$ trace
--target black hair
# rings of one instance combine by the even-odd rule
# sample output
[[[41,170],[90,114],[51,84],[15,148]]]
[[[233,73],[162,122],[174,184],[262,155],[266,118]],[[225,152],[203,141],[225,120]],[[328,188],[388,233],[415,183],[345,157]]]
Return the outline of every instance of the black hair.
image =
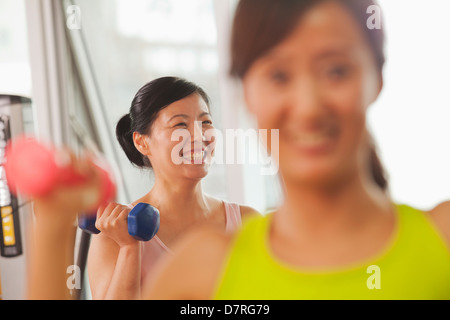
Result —
[[[137,132],[141,134],[150,134],[150,130],[153,123],[161,110],[175,102],[183,99],[195,93],[199,94],[210,109],[210,99],[203,89],[197,85],[184,79],[176,77],[162,77],[149,82],[139,89],[132,101],[129,113],[124,115],[118,122],[116,126],[116,137],[130,162],[134,165],[141,168],[151,168],[151,165],[147,157],[142,154],[136,149],[133,139],[133,133]]]
[[[289,35],[293,30],[295,26],[305,13],[312,7],[327,0],[241,0],[238,4],[234,18],[231,39],[231,58],[230,75],[240,78],[243,78],[249,68],[257,59],[265,54]],[[384,29],[370,29],[366,26],[368,17],[367,10],[371,5],[377,5],[376,0],[334,0],[344,5],[352,14],[360,26],[366,38],[375,57],[378,68],[381,72],[385,62],[384,48],[385,38]]]

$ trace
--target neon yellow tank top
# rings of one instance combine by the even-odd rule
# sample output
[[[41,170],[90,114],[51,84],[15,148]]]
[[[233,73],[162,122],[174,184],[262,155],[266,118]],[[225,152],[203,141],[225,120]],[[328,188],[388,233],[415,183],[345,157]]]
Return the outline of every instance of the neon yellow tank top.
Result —
[[[214,296],[215,299],[232,300],[323,299],[450,299],[450,251],[437,229],[433,226],[424,213],[405,205],[397,205],[398,223],[395,238],[388,249],[368,263],[350,268],[324,272],[309,272],[301,271],[278,260],[271,253],[267,245],[268,231],[272,214],[252,219],[246,223],[236,237]]]

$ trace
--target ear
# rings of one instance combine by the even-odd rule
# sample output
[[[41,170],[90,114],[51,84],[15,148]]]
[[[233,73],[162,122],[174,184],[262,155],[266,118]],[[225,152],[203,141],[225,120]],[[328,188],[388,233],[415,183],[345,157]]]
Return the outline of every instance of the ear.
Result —
[[[133,135],[133,141],[136,148],[140,153],[146,156],[150,156],[151,155],[148,136],[147,135],[143,135],[137,132],[134,132]]]

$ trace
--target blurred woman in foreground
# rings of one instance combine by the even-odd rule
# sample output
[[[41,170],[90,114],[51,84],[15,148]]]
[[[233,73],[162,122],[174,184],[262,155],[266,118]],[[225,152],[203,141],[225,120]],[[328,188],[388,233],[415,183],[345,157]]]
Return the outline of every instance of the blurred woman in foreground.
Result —
[[[247,108],[255,115],[259,129],[279,129],[279,166],[284,188],[284,202],[276,212],[251,220],[232,236],[206,230],[192,234],[162,268],[160,275],[144,297],[166,299],[450,299],[450,202],[442,203],[430,212],[422,212],[408,206],[393,203],[387,189],[387,183],[366,126],[366,114],[369,107],[377,98],[383,86],[383,30],[367,28],[367,8],[375,3],[369,0],[316,0],[303,1],[241,0],[238,5],[233,27],[231,50],[231,73],[242,81]]]

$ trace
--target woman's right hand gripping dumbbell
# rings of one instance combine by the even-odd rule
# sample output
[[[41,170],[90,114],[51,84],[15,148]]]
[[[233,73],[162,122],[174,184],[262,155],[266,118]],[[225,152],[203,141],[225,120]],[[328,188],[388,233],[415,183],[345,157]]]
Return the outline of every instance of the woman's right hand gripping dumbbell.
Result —
[[[159,228],[159,211],[154,207],[146,203],[138,203],[132,208],[113,202],[98,208],[95,225],[99,232],[95,232],[91,243],[88,260],[89,278],[93,299],[139,299],[141,290],[141,241],[150,241],[155,235]]]
[[[140,242],[129,234],[127,217],[132,210],[127,206],[112,202],[106,205],[100,206],[97,211],[95,227],[101,232],[93,236],[90,247],[88,260],[89,278],[93,300],[114,299],[112,300],[127,299],[138,299],[140,296],[140,273],[141,255]]]
[[[131,210],[130,207],[113,202],[106,205],[100,206],[97,211],[97,218],[95,223],[95,227],[100,231],[102,235],[106,236],[115,242],[121,248],[125,246],[132,245],[136,245],[138,242],[138,240],[131,236],[128,231],[128,216]]]

